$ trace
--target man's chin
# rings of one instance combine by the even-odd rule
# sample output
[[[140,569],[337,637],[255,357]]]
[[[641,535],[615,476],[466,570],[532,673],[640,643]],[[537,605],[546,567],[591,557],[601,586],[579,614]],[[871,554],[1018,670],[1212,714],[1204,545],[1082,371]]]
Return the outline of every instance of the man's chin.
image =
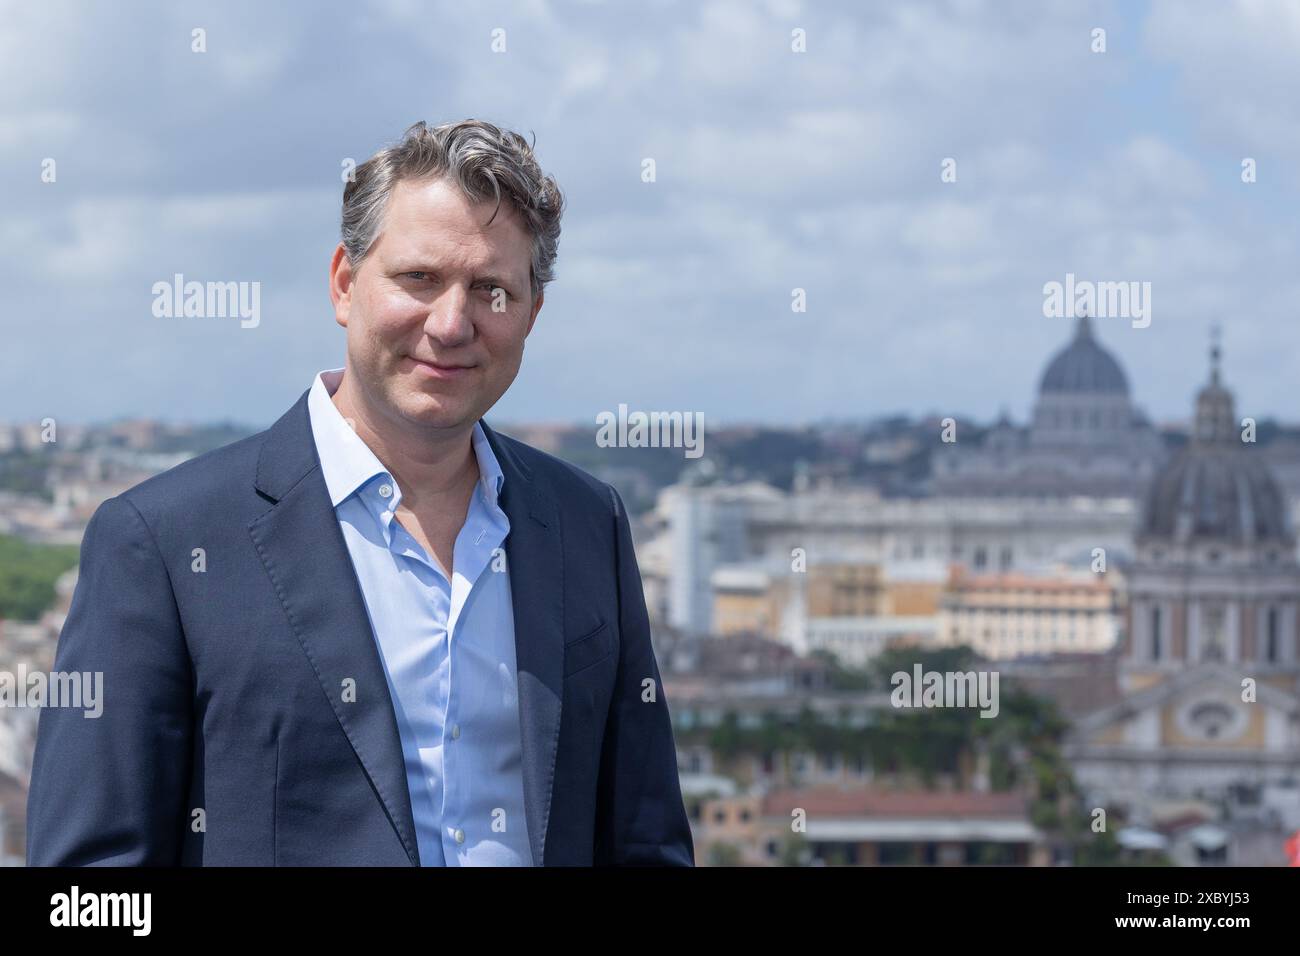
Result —
[[[450,429],[474,423],[479,417],[468,403],[439,401],[429,401],[427,396],[410,396],[399,402],[397,407],[402,417],[413,424],[430,428]]]

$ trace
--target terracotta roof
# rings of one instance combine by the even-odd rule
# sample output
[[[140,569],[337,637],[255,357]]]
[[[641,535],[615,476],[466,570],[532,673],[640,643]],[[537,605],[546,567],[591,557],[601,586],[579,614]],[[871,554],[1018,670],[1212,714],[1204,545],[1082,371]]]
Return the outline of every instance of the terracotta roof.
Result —
[[[809,816],[834,817],[953,818],[1024,818],[1028,812],[1025,796],[1017,792],[929,791],[823,787],[772,791],[763,798],[762,815],[787,817],[795,807],[804,809]]]
[[[974,575],[961,571],[952,576],[948,586],[950,590],[981,591],[1026,590],[1044,592],[1105,592],[1111,590],[1111,584],[1097,576],[1087,579],[1058,576],[1036,576],[1015,572],[998,574]]]

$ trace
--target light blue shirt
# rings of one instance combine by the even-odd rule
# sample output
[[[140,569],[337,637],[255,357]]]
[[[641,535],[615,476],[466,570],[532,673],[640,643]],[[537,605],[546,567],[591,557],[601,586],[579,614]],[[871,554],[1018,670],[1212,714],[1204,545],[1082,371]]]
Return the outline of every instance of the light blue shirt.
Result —
[[[475,423],[472,442],[481,475],[454,546],[451,582],[395,516],[403,494],[391,474],[343,418],[330,399],[343,377],[343,369],[320,371],[307,398],[312,429],[324,479],[361,588],[387,677],[396,715],[422,865],[532,866],[524,807],[513,611],[504,551],[509,522],[497,501],[505,478],[479,423]]]

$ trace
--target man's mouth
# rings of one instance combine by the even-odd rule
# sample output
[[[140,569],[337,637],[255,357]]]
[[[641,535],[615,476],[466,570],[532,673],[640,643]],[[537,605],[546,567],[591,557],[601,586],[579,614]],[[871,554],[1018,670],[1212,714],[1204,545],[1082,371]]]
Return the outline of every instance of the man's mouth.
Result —
[[[454,363],[444,363],[433,360],[428,360],[407,356],[415,368],[417,372],[436,378],[454,378],[466,375],[477,366]]]

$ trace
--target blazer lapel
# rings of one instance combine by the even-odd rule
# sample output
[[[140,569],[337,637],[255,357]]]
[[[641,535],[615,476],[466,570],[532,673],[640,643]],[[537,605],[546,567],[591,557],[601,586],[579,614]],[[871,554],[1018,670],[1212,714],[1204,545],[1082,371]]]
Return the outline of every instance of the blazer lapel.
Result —
[[[563,550],[559,512],[541,480],[485,422],[479,421],[505,475],[500,503],[511,524],[505,546],[514,620],[525,813],[534,865],[544,865],[546,834],[549,820],[563,697],[564,628],[563,623]]]
[[[419,866],[419,855],[399,733],[387,681],[363,599],[317,459],[305,394],[269,431],[263,445],[254,484],[275,506],[248,525],[250,534],[295,633],[346,736],[378,796],[412,863]],[[355,701],[344,700],[345,680],[355,684]]]

